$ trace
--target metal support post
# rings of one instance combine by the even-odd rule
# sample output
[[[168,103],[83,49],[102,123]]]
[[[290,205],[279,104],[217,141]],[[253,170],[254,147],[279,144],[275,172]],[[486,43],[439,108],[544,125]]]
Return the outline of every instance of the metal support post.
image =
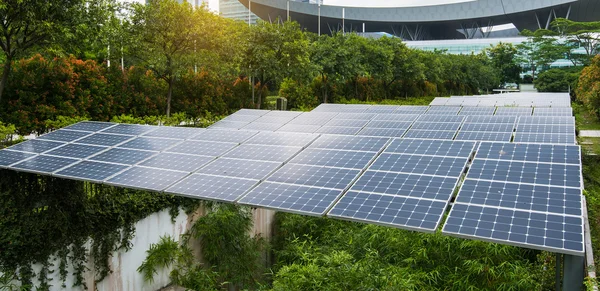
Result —
[[[584,267],[585,258],[584,256],[568,255],[564,255],[564,264],[563,287],[564,291],[576,290],[580,290],[583,286],[584,274]]]
[[[562,254],[558,253],[556,253],[556,257],[555,276],[555,289],[556,291],[560,291],[561,287],[562,269],[562,264],[561,257],[562,259]]]

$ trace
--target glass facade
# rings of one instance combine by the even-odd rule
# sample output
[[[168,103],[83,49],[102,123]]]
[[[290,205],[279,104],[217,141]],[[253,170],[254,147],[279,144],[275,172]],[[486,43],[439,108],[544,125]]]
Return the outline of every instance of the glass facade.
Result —
[[[248,14],[249,12],[247,8],[237,0],[219,0],[219,11],[220,15],[226,18],[248,22]],[[255,24],[258,18],[254,13],[250,13],[250,23]]]

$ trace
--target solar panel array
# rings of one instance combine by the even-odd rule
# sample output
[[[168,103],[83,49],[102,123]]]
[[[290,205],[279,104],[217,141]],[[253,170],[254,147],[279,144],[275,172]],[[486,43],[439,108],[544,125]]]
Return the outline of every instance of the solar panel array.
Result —
[[[0,168],[5,168],[111,185],[169,193],[188,197],[241,204],[309,215],[325,216],[425,232],[435,232],[450,208],[442,233],[465,238],[483,240],[577,255],[583,255],[582,196],[580,149],[575,144],[574,119],[569,108],[558,107],[562,99],[552,95],[547,102],[536,96],[519,99],[519,104],[551,104],[543,108],[523,106],[497,107],[483,105],[507,97],[456,97],[434,100],[431,106],[389,106],[324,104],[309,113],[243,109],[206,129],[130,125],[99,122],[82,122],[0,151]]]

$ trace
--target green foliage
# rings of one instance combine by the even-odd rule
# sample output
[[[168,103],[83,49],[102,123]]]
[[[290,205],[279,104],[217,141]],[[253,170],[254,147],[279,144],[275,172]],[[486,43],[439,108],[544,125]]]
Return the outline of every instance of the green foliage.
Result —
[[[279,95],[288,99],[288,107],[291,109],[296,109],[304,111],[309,111],[313,108],[319,105],[319,101],[313,94],[311,88],[291,79],[287,78],[282,82]]]
[[[576,91],[576,96],[579,101],[583,103],[586,108],[592,112],[597,116],[600,116],[600,56],[597,56],[593,59],[591,64],[583,69],[580,76],[578,81],[578,85]]]
[[[89,120],[88,118],[84,117],[77,116],[73,117],[65,116],[57,116],[56,119],[52,120],[46,120],[45,123],[45,127],[50,131],[58,129],[83,121]]]
[[[1,120],[0,122],[0,145],[6,144],[10,141],[11,141],[13,136],[15,133],[16,129],[14,125],[10,124],[4,124]]]
[[[500,75],[500,81],[502,84],[509,83],[520,83],[520,78],[519,74],[521,70],[521,66],[517,63],[516,58],[518,52],[517,48],[510,43],[503,43],[501,42],[494,46],[490,45],[490,48],[486,49],[485,52],[490,59],[493,66],[499,71]]]
[[[581,68],[575,67],[574,68],[564,69],[551,69],[540,73],[538,77],[534,82],[536,89],[540,92],[568,92],[570,88],[575,89],[577,80],[578,80]]]

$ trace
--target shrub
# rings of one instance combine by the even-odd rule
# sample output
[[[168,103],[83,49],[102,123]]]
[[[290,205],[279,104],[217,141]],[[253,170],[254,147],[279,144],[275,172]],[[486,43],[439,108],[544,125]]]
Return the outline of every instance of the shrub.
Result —
[[[287,98],[288,102],[288,107],[291,109],[309,110],[315,107],[319,104],[318,98],[312,94],[311,88],[291,79],[287,78],[282,82],[279,96]]]
[[[539,92],[567,92],[574,84],[578,78],[581,68],[570,68],[568,69],[551,69],[540,73],[534,83],[536,87]]]
[[[577,87],[576,92],[577,99],[581,101],[589,110],[598,116],[600,112],[600,56],[596,56],[592,61],[590,65],[583,69],[579,78]]]

